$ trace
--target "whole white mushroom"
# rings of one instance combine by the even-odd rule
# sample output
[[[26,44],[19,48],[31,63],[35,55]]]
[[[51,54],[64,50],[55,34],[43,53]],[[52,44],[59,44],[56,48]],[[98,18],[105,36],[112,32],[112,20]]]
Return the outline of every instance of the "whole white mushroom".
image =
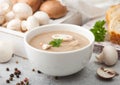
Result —
[[[32,15],[37,18],[39,22],[39,24],[44,25],[49,23],[50,19],[47,13],[40,11],[38,11],[34,13],[36,14]]]
[[[0,55],[1,53],[0,58],[0,63],[8,62],[12,57],[13,51],[13,46],[11,42],[11,41],[6,40],[2,40],[1,42],[0,40]]]
[[[9,29],[17,31],[21,31],[21,20],[19,19],[15,19],[11,20],[9,23],[8,21],[7,28],[8,29]]]
[[[29,16],[31,17],[28,17],[26,24],[28,24],[26,26],[27,30],[30,30],[38,26],[39,26],[39,22],[38,19],[33,16]]]
[[[17,18],[22,19],[26,19],[33,14],[32,8],[27,4],[25,3],[15,3],[17,4],[13,5],[13,11],[15,14]]]
[[[96,57],[98,61],[98,62],[103,63],[109,66],[116,64],[116,63],[118,60],[118,54],[115,48],[116,47],[114,47],[110,45],[104,47],[102,52]]]
[[[9,3],[5,2],[1,3],[0,4],[0,15],[4,15],[12,9],[12,7]]]

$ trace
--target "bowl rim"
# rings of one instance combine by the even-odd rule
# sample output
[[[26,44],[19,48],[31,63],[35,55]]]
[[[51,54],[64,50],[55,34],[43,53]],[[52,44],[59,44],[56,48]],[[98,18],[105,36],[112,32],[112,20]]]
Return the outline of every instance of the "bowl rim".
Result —
[[[49,25],[40,26],[36,27],[33,29],[29,31],[27,31],[24,37],[24,41],[25,45],[26,45],[30,48],[38,52],[46,53],[55,54],[65,54],[78,52],[83,50],[91,46],[94,42],[95,38],[92,32],[91,32],[87,29],[81,26],[70,24],[47,24]],[[53,26],[58,26],[58,25],[62,25],[66,26],[64,25],[69,26],[75,26],[81,28],[83,30],[90,32],[91,35],[93,39],[90,41],[89,39],[90,43],[89,44],[79,49],[69,51],[61,52],[57,52],[47,51],[39,49],[36,48],[30,45],[27,40],[28,35],[33,31],[40,29],[42,29],[46,27]],[[84,35],[83,34],[83,36],[84,36]]]

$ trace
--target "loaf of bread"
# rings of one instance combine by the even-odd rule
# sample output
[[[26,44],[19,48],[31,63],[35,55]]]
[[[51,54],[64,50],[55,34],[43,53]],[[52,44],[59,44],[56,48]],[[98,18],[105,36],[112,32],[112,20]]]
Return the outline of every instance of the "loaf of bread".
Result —
[[[110,36],[110,41],[116,44],[119,44],[120,46],[120,4],[112,6],[107,10],[106,15],[106,20],[108,28],[109,38]]]

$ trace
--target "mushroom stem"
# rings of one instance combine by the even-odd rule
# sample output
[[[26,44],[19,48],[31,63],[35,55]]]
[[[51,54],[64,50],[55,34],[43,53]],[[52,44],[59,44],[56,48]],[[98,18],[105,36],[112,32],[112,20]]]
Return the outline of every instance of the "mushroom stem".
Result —
[[[103,52],[100,53],[100,54],[96,56],[97,62],[102,63],[103,63],[103,57],[104,59]]]

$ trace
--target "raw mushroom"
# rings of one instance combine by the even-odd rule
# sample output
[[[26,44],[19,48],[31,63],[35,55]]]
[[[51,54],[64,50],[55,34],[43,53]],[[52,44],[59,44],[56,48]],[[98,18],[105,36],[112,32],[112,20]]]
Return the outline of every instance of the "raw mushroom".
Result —
[[[44,12],[40,11],[38,11],[34,13],[36,14],[32,15],[37,18],[39,22],[40,25],[43,25],[48,24],[50,20],[48,14]]]
[[[5,21],[5,16],[2,16],[1,14],[0,19],[0,25],[2,25]]]
[[[17,2],[28,3],[26,4],[30,5],[33,11],[34,12],[38,10],[43,1],[44,0],[17,0]]]
[[[27,30],[30,30],[38,26],[39,26],[39,22],[38,19],[33,16],[29,16],[31,17],[28,17],[26,24],[28,24],[26,26]]]
[[[0,3],[0,15],[4,15],[12,9],[11,5],[8,4],[10,3],[2,2],[4,3]]]
[[[118,54],[116,50],[113,46],[108,45],[109,46],[105,46],[103,49],[103,51],[95,58],[99,61],[97,62],[103,63],[109,66],[116,64],[116,63],[118,59]]]
[[[13,51],[13,47],[11,41],[6,40],[2,40],[1,42],[0,40],[0,55],[1,53],[0,58],[0,63],[8,62],[12,57]]]
[[[112,69],[108,68],[101,67],[97,69],[97,74],[102,78],[106,79],[110,79],[118,75],[118,73]]]
[[[6,18],[6,21],[9,21],[15,18],[15,15],[13,11],[8,12],[5,16]]]
[[[33,14],[32,8],[27,4],[25,3],[16,3],[13,7],[13,11],[15,14],[17,18],[22,19],[26,19]]]
[[[11,20],[9,23],[8,21],[7,28],[8,29],[9,29],[17,31],[21,31],[21,20],[19,19],[15,19]]]

